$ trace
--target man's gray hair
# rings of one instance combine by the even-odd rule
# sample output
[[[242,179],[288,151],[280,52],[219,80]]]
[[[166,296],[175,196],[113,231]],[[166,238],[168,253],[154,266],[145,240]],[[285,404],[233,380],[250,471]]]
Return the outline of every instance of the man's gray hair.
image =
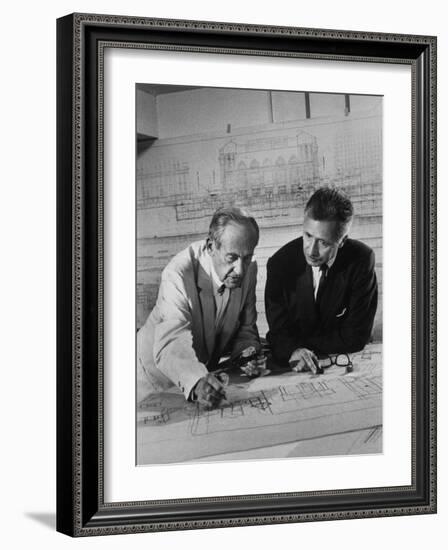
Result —
[[[349,197],[342,191],[335,188],[326,187],[322,187],[315,192],[308,201],[305,208],[305,215],[306,215],[317,221],[332,221],[337,222],[339,230],[339,237],[343,236],[346,230],[352,221],[354,212],[353,205]]]
[[[215,212],[210,223],[208,237],[215,242],[218,248],[221,246],[221,238],[225,228],[231,222],[238,224],[250,229],[254,234],[256,238],[256,244],[258,244],[259,236],[259,228],[256,220],[245,211],[237,207],[222,207]]]

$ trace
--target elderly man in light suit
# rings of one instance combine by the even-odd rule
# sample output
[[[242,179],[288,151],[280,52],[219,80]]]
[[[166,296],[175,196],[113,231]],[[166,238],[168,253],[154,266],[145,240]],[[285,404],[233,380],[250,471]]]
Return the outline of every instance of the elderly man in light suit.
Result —
[[[207,239],[192,244],[173,258],[163,271],[157,301],[146,322],[137,335],[137,397],[139,401],[151,392],[157,392],[174,385],[178,386],[188,400],[196,401],[210,408],[219,404],[224,397],[223,384],[213,373],[221,356],[228,351],[234,357],[250,346],[261,349],[256,323],[256,298],[255,294],[257,267],[253,254],[259,238],[259,229],[256,221],[237,208],[219,209],[212,218]]]

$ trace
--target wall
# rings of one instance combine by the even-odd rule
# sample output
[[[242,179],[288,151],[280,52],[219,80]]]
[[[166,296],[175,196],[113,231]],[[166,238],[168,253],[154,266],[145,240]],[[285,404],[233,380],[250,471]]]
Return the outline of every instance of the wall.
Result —
[[[224,133],[229,125],[233,128],[239,128],[251,125],[255,119],[261,122],[268,123],[267,112],[268,97],[266,92],[260,91],[253,91],[249,94],[244,90],[235,90],[230,94],[224,89],[208,89],[197,89],[186,92],[164,94],[157,97],[158,114],[160,129],[160,138],[169,138],[185,135],[202,134],[212,132],[219,132]]]
[[[136,127],[137,133],[145,137],[151,137],[158,138],[160,134],[159,134],[157,110],[156,100],[154,96],[141,90],[137,89],[136,92],[136,106],[137,110],[136,117]]]
[[[281,0],[257,3],[232,0],[222,3],[171,0],[155,3],[132,0],[60,0],[57,4],[26,2],[4,4],[3,13],[4,23],[0,39],[3,53],[3,84],[0,89],[2,110],[2,214],[0,218],[0,232],[2,236],[1,307],[0,327],[1,331],[0,362],[2,369],[2,396],[0,400],[0,416],[2,440],[1,467],[1,487],[2,547],[9,549],[113,549],[118,548],[159,550],[168,548],[225,550],[254,547],[258,550],[285,547],[311,547],[315,549],[374,550],[387,549],[394,543],[407,550],[439,549],[445,546],[448,509],[448,402],[443,397],[448,387],[448,371],[445,367],[448,299],[447,288],[448,264],[443,245],[448,231],[448,218],[442,209],[448,202],[447,126],[448,122],[448,40],[444,2],[437,0],[398,2],[383,0],[361,5],[356,0],[324,1],[304,4]],[[55,18],[75,11],[255,23],[366,31],[439,35],[439,206],[439,389],[439,514],[435,515],[195,531],[73,540],[54,532],[55,494],[55,345],[56,331],[55,308],[55,241],[56,235],[55,212]],[[23,120],[32,130],[24,140]]]

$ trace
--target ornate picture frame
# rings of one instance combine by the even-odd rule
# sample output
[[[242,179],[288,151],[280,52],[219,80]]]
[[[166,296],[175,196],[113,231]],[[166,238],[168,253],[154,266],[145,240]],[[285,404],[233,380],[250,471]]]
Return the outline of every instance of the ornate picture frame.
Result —
[[[252,25],[85,14],[73,14],[57,20],[57,208],[58,252],[57,448],[57,530],[71,536],[81,536],[341,519],[436,513],[436,37],[283,27],[263,27]],[[411,483],[407,485],[250,494],[218,495],[204,497],[152,498],[150,489],[145,500],[106,501],[104,467],[105,340],[104,244],[106,225],[104,166],[104,56],[106,48],[213,53],[220,56],[235,55],[361,63],[393,64],[411,67],[412,128],[411,163],[411,272],[412,302],[410,370],[411,376]]]

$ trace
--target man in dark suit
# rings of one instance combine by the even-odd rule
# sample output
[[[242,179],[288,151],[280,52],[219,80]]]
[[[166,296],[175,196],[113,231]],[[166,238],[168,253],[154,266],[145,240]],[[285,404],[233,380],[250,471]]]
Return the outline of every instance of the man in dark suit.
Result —
[[[349,198],[339,190],[323,187],[316,191],[306,204],[303,228],[303,236],[288,243],[275,253],[268,261],[265,295],[266,314],[269,327],[267,338],[271,346],[274,360],[297,371],[307,370],[318,371],[318,355],[356,352],[364,348],[370,337],[377,306],[377,282],[374,268],[375,260],[373,251],[362,242],[347,238],[353,216],[353,207]]]

